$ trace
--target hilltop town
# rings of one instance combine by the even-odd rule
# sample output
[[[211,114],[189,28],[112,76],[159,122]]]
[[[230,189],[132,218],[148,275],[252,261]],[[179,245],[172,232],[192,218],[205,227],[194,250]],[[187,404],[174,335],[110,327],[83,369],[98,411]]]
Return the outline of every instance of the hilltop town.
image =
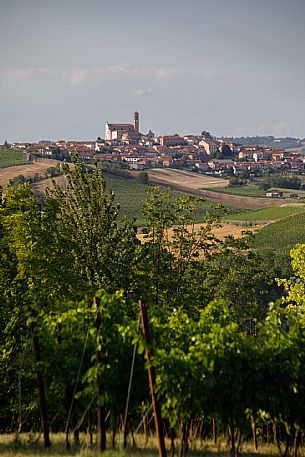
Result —
[[[140,132],[140,119],[139,112],[134,112],[133,123],[112,123],[106,122],[104,138],[99,136],[95,141],[73,141],[61,140],[53,142],[42,140],[37,143],[13,143],[11,147],[27,152],[30,159],[37,157],[45,157],[59,159],[68,159],[75,155],[80,159],[90,163],[101,162],[112,162],[133,170],[144,170],[154,167],[167,167],[185,169],[202,173],[209,173],[224,176],[237,176],[243,173],[259,173],[269,171],[303,173],[305,169],[305,140],[298,141],[298,147],[290,148],[284,148],[261,144],[244,145],[225,138],[216,138],[206,131],[196,134],[181,135],[177,134],[158,136],[150,130],[144,134]]]

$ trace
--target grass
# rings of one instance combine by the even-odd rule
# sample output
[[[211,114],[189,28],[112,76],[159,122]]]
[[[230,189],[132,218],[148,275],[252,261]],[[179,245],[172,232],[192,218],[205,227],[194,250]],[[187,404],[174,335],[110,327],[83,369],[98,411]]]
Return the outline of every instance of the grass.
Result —
[[[235,214],[226,219],[231,222],[233,221],[248,222],[255,222],[259,223],[264,222],[275,221],[281,219],[301,213],[305,211],[305,205],[294,205],[290,206],[286,206],[274,207],[270,207],[252,211],[247,211]]]
[[[204,190],[208,190],[224,194],[252,197],[264,197],[266,192],[257,188],[257,186],[253,185],[246,185],[248,186],[232,187],[225,187],[219,188],[221,187],[208,188]]]
[[[136,219],[136,224],[139,226],[145,226],[145,222],[141,213],[143,205],[148,196],[149,186],[135,181],[120,177],[113,176],[105,173],[107,188],[113,190],[115,194],[115,202],[120,204],[120,215],[125,216],[129,219]],[[196,217],[196,222],[203,222],[206,212],[213,213],[219,213],[220,211],[216,209],[216,205],[209,201],[205,201],[202,205]],[[234,214],[242,209],[227,205],[222,207],[227,211],[227,214]],[[179,192],[173,190],[173,196],[182,196]]]
[[[120,204],[120,214],[127,217],[129,219],[137,219],[138,224],[142,225],[144,221],[143,221],[141,213],[144,202],[148,196],[147,192],[149,187],[147,185],[131,180],[125,178],[112,176],[105,173],[104,175],[106,180],[107,188],[113,190],[115,194],[115,202]]]
[[[20,440],[17,442],[14,434],[5,434],[0,436],[0,455],[3,457],[38,457],[72,456],[83,457],[96,457],[101,455],[96,446],[96,437],[94,437],[94,443],[92,449],[89,446],[88,438],[85,434],[81,434],[81,442],[79,446],[71,444],[71,449],[68,451],[65,446],[65,438],[63,434],[52,434],[51,439],[52,445],[50,449],[44,449],[42,439],[35,443],[29,443],[29,434],[24,434],[20,435]],[[137,435],[136,440],[137,447],[132,447],[130,442],[127,449],[123,451],[121,440],[115,449],[106,450],[103,454],[106,457],[157,457],[156,439],[154,437],[150,439],[147,445],[145,445],[143,435]],[[194,440],[190,442],[190,450],[187,455],[190,457],[210,457],[215,456],[224,457],[228,455],[228,450],[224,440],[220,440],[215,446],[211,441]],[[260,445],[256,454],[253,451],[252,443],[244,442],[241,449],[243,455],[249,457],[260,455],[262,457],[278,455],[278,449],[273,445]],[[299,456],[304,455],[304,450],[300,449]],[[179,444],[177,439],[176,445],[177,449]],[[107,442],[111,442],[110,435]],[[167,441],[167,449],[170,445]]]
[[[0,148],[0,169],[3,168],[7,168],[12,166],[25,164],[28,163],[27,156],[25,152],[19,150],[11,149],[6,149]]]
[[[276,251],[286,251],[287,253],[298,243],[305,243],[305,212],[301,213],[273,223],[262,228],[255,236],[255,247],[261,249],[268,249]]]
[[[305,244],[305,212],[271,223],[262,228],[255,234],[251,243],[253,247],[264,259],[268,267],[273,274],[278,277],[288,277],[292,275],[290,257],[290,250],[298,243]]]

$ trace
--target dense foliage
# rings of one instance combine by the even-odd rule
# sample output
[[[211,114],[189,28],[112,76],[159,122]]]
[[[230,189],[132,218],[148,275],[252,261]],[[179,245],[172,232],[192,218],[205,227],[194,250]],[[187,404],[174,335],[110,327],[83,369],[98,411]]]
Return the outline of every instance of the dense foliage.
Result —
[[[49,429],[66,432],[69,447],[69,429],[78,440],[78,431],[87,428],[89,435],[97,430],[101,451],[106,448],[105,429],[112,429],[113,446],[120,416],[125,434],[142,419],[147,434],[146,414],[150,401],[143,351],[147,346],[139,331],[138,300],[146,300],[151,325],[153,352],[151,363],[156,369],[156,393],[161,406],[165,429],[174,446],[175,437],[181,428],[181,456],[186,452],[191,431],[202,437],[208,430],[211,419],[219,432],[227,433],[233,453],[237,453],[242,433],[248,436],[258,423],[262,434],[272,425],[280,447],[280,432],[288,443],[304,429],[303,411],[305,406],[303,365],[305,358],[303,303],[304,289],[303,246],[298,247],[293,256],[297,281],[283,281],[278,287],[261,258],[247,246],[245,239],[237,240],[230,236],[221,241],[214,236],[213,229],[219,225],[220,208],[212,210],[202,200],[191,197],[174,198],[167,192],[152,188],[142,211],[147,231],[141,244],[137,238],[133,225],[126,220],[118,222],[118,208],[98,168],[92,170],[79,162],[73,169],[64,169],[68,183],[65,192],[57,187],[49,192],[42,207],[27,183],[15,187],[11,185],[1,199],[0,214],[0,384],[0,430],[17,432],[42,429],[46,446],[50,446]],[[300,305],[269,304],[285,288],[287,292],[286,302]],[[203,222],[199,231],[194,228],[199,213]],[[134,363],[134,381],[130,378],[132,359]],[[128,391],[131,396],[127,412],[126,401]],[[138,345],[138,352],[133,352],[134,344]]]
[[[267,177],[266,177],[260,181],[258,187],[261,189],[265,190],[278,187],[278,188],[293,189],[301,189],[302,187],[302,183],[301,179],[295,176],[286,176],[278,174],[273,174]]]

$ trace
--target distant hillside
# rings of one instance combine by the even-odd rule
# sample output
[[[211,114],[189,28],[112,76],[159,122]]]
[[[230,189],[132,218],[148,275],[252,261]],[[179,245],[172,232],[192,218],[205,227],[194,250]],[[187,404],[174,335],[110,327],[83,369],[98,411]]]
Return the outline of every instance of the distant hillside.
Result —
[[[9,167],[17,165],[28,164],[29,162],[29,154],[23,151],[14,149],[12,148],[6,148],[0,147],[0,169]]]
[[[292,273],[290,267],[290,250],[298,243],[305,244],[305,211],[299,214],[291,216],[270,224],[264,227],[255,234],[253,241],[253,246],[265,259],[270,268],[278,277],[289,277]]]
[[[257,145],[264,146],[268,146],[284,148],[296,148],[300,147],[305,146],[305,141],[297,138],[289,137],[277,138],[273,136],[255,136],[251,137],[223,137],[222,139],[240,144],[247,146],[253,146]]]

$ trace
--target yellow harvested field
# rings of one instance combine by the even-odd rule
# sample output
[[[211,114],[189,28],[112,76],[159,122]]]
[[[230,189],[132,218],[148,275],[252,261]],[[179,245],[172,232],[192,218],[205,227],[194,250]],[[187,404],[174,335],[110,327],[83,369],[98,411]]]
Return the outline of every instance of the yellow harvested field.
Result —
[[[252,233],[258,231],[264,224],[249,228],[227,223],[223,223],[221,227],[218,227],[214,228],[213,232],[216,237],[220,239],[224,239],[226,236],[231,235],[235,237],[235,238],[239,238],[243,236],[243,232],[246,231],[251,231]],[[142,242],[146,239],[144,234],[138,234],[137,236],[140,241]],[[195,231],[197,231],[205,224],[195,224]],[[169,237],[171,236],[172,230],[172,228],[169,233]]]
[[[243,236],[243,232],[247,231],[251,231],[253,233],[259,230],[264,224],[260,225],[256,225],[255,227],[245,227],[239,226],[232,224],[227,224],[223,223],[222,226],[214,229],[213,232],[218,239],[222,239],[225,237],[229,235],[233,235],[235,238],[239,238]]]
[[[45,176],[47,170],[51,167],[56,167],[60,161],[52,159],[42,159],[38,158],[35,162],[27,164],[9,167],[10,168],[5,168],[0,170],[0,185],[5,189],[10,180],[20,175],[27,177],[34,177],[36,173],[42,176]]]
[[[149,179],[154,182],[162,183],[167,184],[178,184],[182,186],[187,186],[191,189],[213,188],[218,187],[227,187],[229,180],[225,179],[212,177],[200,174],[190,172],[182,170],[166,169],[153,169],[148,171]]]

